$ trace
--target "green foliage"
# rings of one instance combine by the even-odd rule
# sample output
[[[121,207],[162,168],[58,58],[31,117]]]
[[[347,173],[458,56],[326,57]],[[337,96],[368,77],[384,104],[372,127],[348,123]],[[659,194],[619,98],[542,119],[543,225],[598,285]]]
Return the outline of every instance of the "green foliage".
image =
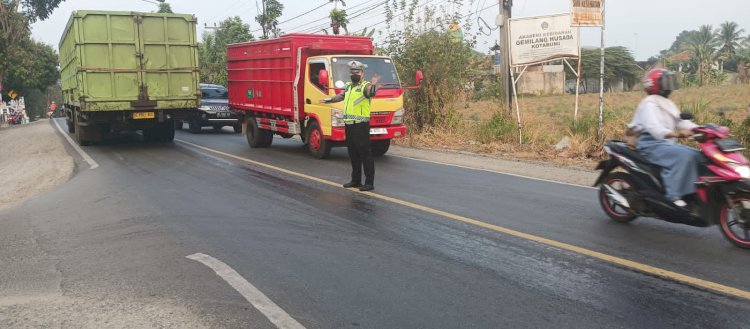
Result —
[[[338,9],[334,8],[329,12],[329,16],[331,20],[331,25],[334,35],[339,35],[340,31],[339,28],[344,28],[346,34],[349,34],[347,26],[349,22],[346,11],[343,9]]]
[[[687,31],[689,30],[683,30],[676,38],[668,50],[670,55],[678,53],[684,50],[688,41],[694,37],[692,36],[698,32],[694,30]]]
[[[709,75],[716,51],[716,47],[718,43],[714,33],[713,28],[709,25],[702,25],[697,32],[691,35],[686,44],[687,48],[691,51],[692,57],[697,69],[697,77],[698,83],[701,87],[709,82]]]
[[[170,4],[165,2],[161,2],[163,3],[159,3],[157,13],[173,13],[172,9]]]
[[[738,24],[734,22],[728,22],[728,21],[721,24],[719,29],[716,33],[716,38],[720,47],[719,54],[724,60],[733,58],[740,45],[740,43],[744,29],[739,28]]]
[[[739,140],[741,141],[742,145],[746,147],[750,147],[750,116],[749,116],[743,120],[736,129],[732,131],[733,135]]]
[[[471,48],[465,43],[452,43],[449,34],[433,30],[413,37],[396,45],[392,43],[391,48],[398,51],[391,53],[396,63],[401,77],[408,77],[408,84],[414,84],[413,75],[418,70],[422,70],[425,78],[420,89],[406,93],[405,107],[406,111],[406,119],[413,129],[420,131],[427,126],[433,125],[446,127],[451,125],[448,105],[459,99],[465,92],[464,88],[469,80],[468,68],[473,55]]]
[[[48,100],[46,95],[41,91],[37,89],[31,89],[26,91],[24,95],[25,103],[25,109],[27,114],[31,121],[34,121],[36,117],[45,118],[48,106]]]
[[[639,81],[641,74],[637,67],[637,63],[628,49],[621,46],[605,48],[605,66],[604,71],[605,75],[604,79],[605,86],[605,90],[611,89],[611,85],[616,82],[623,81],[626,87],[631,87]],[[584,84],[590,80],[599,80],[601,49],[582,49],[581,56],[581,79]],[[577,67],[577,60],[571,60],[571,66]],[[568,66],[565,67],[569,74],[574,75]]]
[[[516,124],[512,116],[507,111],[495,111],[489,119],[481,124],[476,131],[477,133],[476,139],[481,142],[485,143],[497,140],[502,140],[509,141],[515,139]]]
[[[598,128],[598,114],[591,113],[591,114],[580,115],[576,120],[571,116],[565,118],[565,126],[567,131],[569,135],[574,136],[578,136],[584,138],[588,138],[594,136],[596,136]]]
[[[13,51],[9,53],[9,60],[12,64],[7,69],[3,82],[5,90],[16,90],[20,95],[25,96],[28,91],[35,90],[44,90],[49,86],[54,84],[59,80],[58,61],[58,57],[56,51],[50,46],[30,39],[26,39],[21,41]]]
[[[260,24],[263,32],[261,39],[275,38],[279,36],[280,32],[278,28],[278,18],[281,17],[284,6],[276,0],[262,0],[262,12],[254,18]]]
[[[9,60],[14,57],[16,52],[20,51],[18,43],[29,38],[29,25],[39,20],[43,20],[49,17],[53,11],[64,0],[0,0],[0,81],[5,81],[5,75],[9,66],[14,65],[14,61]]]
[[[249,25],[242,22],[239,16],[228,18],[221,22],[215,33],[204,32],[201,42],[198,47],[201,81],[204,82],[225,85],[227,81],[226,68],[227,62],[226,48],[228,44],[242,42],[250,41],[254,39],[250,31]]]

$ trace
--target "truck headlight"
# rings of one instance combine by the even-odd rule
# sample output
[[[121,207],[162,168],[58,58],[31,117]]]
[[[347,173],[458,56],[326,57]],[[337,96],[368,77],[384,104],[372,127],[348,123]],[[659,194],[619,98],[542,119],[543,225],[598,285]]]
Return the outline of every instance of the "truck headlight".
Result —
[[[333,127],[341,127],[345,126],[345,124],[343,120],[344,118],[344,112],[341,110],[333,108],[331,108],[331,122]]]
[[[403,124],[404,108],[399,108],[394,114],[391,124],[394,125]]]

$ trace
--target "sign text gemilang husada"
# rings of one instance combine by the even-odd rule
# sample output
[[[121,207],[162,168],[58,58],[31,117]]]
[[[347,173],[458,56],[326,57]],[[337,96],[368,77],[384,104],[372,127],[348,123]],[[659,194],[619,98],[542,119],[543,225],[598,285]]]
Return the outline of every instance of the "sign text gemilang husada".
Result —
[[[531,45],[532,49],[561,46],[561,41],[571,40],[575,40],[572,30],[567,30],[563,31],[555,31],[543,33],[536,33],[525,35],[521,35],[515,43],[516,46],[525,45]]]
[[[571,19],[569,14],[558,14],[535,17],[519,18],[509,20],[510,39],[511,65],[518,66],[534,64],[562,58],[578,57],[579,52],[578,41],[578,29],[570,26]]]

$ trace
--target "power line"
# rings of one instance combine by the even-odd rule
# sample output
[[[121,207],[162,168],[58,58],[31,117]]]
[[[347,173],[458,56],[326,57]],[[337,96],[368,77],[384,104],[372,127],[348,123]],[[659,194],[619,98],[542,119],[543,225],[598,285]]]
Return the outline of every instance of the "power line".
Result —
[[[286,23],[304,16],[310,14],[319,9],[329,4],[330,3],[329,1],[325,1],[324,3],[319,6],[296,16],[286,20],[278,23],[277,25],[280,25]],[[262,28],[254,30],[251,32],[257,32],[262,30]]]
[[[310,29],[317,31],[317,30],[326,26],[326,23],[325,23],[321,25],[320,22],[325,20],[329,18],[329,16],[324,16],[326,17],[319,18],[313,21],[312,21],[296,26],[293,28],[285,29],[289,31],[304,30],[312,30]],[[363,7],[361,6],[366,5],[369,3],[366,1],[345,9],[350,11],[358,7]],[[315,23],[319,23],[313,28],[308,27],[303,29],[303,27],[313,24],[317,24]],[[383,1],[378,4],[386,3]]]
[[[376,8],[380,6],[386,2],[382,1],[383,2],[376,3],[368,7],[363,8],[355,11],[347,15],[347,19],[352,19],[360,16],[371,11],[371,10]],[[316,26],[308,28],[302,30],[303,33],[315,32],[328,26],[329,22],[325,22],[327,23],[320,24]]]
[[[236,2],[227,8],[231,8],[227,10],[222,14],[216,15],[214,16],[210,19],[203,23],[208,23],[208,22],[216,20],[217,18],[224,17],[229,17],[229,13],[230,14],[236,11],[241,7],[247,2],[241,1]]]

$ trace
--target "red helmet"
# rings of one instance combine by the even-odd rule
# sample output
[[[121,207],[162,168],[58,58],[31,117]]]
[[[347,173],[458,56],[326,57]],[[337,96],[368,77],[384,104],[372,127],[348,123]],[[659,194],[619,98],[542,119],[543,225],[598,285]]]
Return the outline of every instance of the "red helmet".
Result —
[[[649,95],[658,94],[666,97],[674,90],[678,90],[678,86],[675,75],[670,71],[666,69],[653,69],[644,75],[643,83],[644,89]]]

